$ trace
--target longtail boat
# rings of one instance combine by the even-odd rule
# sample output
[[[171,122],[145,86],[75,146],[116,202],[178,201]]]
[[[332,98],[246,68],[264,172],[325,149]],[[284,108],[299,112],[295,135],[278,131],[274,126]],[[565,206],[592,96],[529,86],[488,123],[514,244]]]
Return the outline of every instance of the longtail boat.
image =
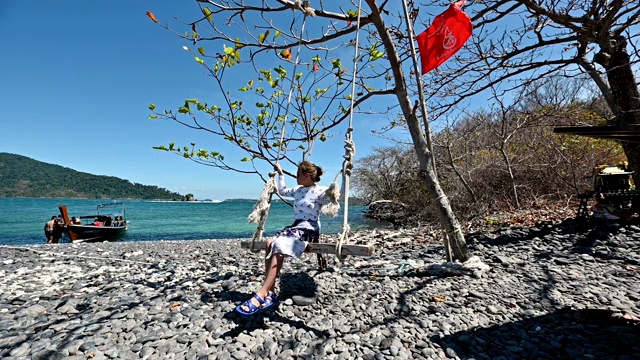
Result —
[[[64,220],[64,227],[63,231],[71,242],[89,242],[110,241],[117,240],[123,236],[128,228],[128,222],[125,218],[125,208],[124,203],[115,202],[113,203],[101,204],[97,205],[96,214],[77,216],[70,218],[68,212],[66,205],[59,205],[60,214]]]

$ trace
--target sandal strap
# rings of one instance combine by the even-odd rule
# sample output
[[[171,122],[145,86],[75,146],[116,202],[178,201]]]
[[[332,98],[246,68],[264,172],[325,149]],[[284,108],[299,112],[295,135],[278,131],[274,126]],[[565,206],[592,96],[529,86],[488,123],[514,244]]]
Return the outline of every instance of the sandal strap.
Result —
[[[260,297],[256,292],[253,296],[253,298],[257,300],[260,306],[264,304],[265,302],[265,300]]]

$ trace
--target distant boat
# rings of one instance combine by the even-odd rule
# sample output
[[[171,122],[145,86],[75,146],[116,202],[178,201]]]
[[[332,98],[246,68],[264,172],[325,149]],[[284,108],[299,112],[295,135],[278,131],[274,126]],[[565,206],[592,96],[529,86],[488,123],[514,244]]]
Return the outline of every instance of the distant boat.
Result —
[[[125,217],[125,203],[115,202],[111,203],[97,205],[96,214],[92,215],[75,216],[76,222],[74,223],[69,217],[66,205],[59,205],[59,209],[65,224],[63,231],[68,237],[71,242],[94,242],[116,240],[124,235],[128,227],[128,222]]]

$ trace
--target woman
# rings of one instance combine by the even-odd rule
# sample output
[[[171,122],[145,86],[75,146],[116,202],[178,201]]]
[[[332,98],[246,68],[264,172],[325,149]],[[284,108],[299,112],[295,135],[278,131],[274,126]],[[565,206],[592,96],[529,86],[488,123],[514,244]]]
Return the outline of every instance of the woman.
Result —
[[[251,315],[259,312],[278,302],[274,289],[276,280],[282,267],[285,256],[298,257],[304,252],[308,242],[316,242],[320,235],[320,225],[319,216],[323,205],[331,199],[331,194],[325,186],[316,185],[323,173],[322,168],[308,161],[304,161],[298,165],[297,178],[297,186],[290,188],[286,188],[282,169],[278,163],[274,166],[279,175],[277,185],[278,193],[284,197],[290,197],[294,199],[294,212],[295,220],[293,224],[277,232],[273,238],[267,240],[265,267],[266,276],[262,287],[254,294],[252,298],[237,306],[236,311],[244,315]]]

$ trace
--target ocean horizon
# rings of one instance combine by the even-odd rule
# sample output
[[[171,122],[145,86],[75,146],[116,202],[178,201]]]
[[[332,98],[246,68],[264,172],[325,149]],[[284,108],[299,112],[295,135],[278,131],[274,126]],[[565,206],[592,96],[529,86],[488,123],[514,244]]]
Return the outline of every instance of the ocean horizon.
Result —
[[[66,205],[70,216],[78,216],[95,214],[98,205],[117,201],[125,204],[125,216],[129,223],[128,231],[118,242],[221,239],[242,239],[251,238],[258,224],[249,223],[247,219],[257,200],[244,199],[186,201],[154,200],[43,198],[0,198],[0,210],[3,215],[0,219],[0,245],[26,245],[45,244],[44,225],[52,216],[59,214],[58,205]],[[265,226],[265,236],[269,236],[293,222],[293,209],[283,201],[273,200]],[[371,229],[388,225],[364,217],[367,206],[349,206],[348,220],[351,230]],[[336,218],[321,217],[322,233],[327,234],[341,233],[343,224],[343,209]]]

